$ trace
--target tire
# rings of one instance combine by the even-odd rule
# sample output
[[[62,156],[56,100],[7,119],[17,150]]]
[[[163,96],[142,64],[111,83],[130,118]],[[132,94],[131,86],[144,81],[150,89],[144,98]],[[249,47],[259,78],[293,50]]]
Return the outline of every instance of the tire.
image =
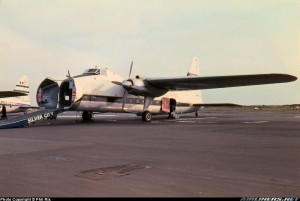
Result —
[[[82,114],[82,119],[85,121],[91,121],[93,116],[92,117],[92,113],[90,112],[84,111]]]
[[[144,111],[142,115],[142,120],[145,122],[151,122],[152,118],[152,116],[151,112],[147,111]]]

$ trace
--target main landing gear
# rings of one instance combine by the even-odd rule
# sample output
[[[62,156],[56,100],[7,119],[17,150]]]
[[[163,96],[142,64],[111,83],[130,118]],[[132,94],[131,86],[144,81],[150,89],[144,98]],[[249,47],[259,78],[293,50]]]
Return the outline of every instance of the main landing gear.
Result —
[[[84,111],[83,111],[82,115],[82,119],[85,121],[91,121],[93,117],[93,116],[92,112]]]
[[[145,122],[151,122],[152,118],[152,116],[151,112],[147,111],[144,111],[142,114],[142,120]]]

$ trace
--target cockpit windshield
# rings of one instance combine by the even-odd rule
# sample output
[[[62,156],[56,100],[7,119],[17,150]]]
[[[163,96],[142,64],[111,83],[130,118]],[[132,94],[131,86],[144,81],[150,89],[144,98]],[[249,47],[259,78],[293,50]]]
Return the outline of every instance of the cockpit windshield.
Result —
[[[85,70],[83,74],[91,74],[96,75],[100,74],[100,69],[96,69],[98,68],[94,69],[89,69]]]
[[[83,73],[83,74],[75,76],[74,77],[74,78],[87,76],[96,75],[100,75],[105,76],[109,75],[107,73],[107,69],[89,68],[91,69],[86,69]]]

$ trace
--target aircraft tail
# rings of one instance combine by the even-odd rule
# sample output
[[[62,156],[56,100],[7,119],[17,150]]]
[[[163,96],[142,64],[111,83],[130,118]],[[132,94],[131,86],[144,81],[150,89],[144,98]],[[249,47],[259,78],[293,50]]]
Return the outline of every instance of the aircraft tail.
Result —
[[[194,57],[190,66],[189,71],[188,70],[187,76],[200,76],[200,68],[199,59],[195,57]],[[193,91],[187,92],[192,94],[196,96],[197,96],[196,101],[197,103],[201,103],[203,102],[202,97],[202,95],[201,90],[195,90]]]
[[[22,75],[18,83],[16,85],[16,89],[15,87],[14,91],[19,92],[25,93],[27,94],[26,96],[22,96],[20,97],[23,102],[27,104],[30,104],[29,89],[29,80],[27,76],[26,75]]]
[[[200,76],[200,68],[199,59],[195,57],[194,57],[190,66],[189,70],[187,74],[187,76]]]

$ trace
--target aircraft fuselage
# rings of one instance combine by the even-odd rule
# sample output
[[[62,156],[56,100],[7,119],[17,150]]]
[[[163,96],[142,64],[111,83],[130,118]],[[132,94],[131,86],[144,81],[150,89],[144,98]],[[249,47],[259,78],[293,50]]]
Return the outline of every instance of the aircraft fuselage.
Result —
[[[122,86],[114,84],[113,82],[122,82],[124,79],[120,76],[115,74],[107,69],[101,69],[100,73],[96,75],[91,75],[89,74],[70,77],[64,80],[59,86],[57,82],[50,78],[46,78],[41,84],[37,93],[37,102],[40,107],[51,108],[67,108],[68,110],[75,111],[99,112],[132,113],[141,114],[144,110],[144,106],[145,96],[139,96],[128,94],[125,101],[123,100],[124,96],[124,89]],[[200,91],[193,91],[170,91],[159,97],[154,98],[147,110],[154,114],[165,114],[169,112],[167,108],[164,112],[162,106],[163,104],[162,99],[169,102],[167,105],[176,107],[176,113],[181,113],[194,112],[198,110],[198,108],[191,105],[201,102]]]
[[[0,98],[0,113],[2,110],[2,105],[5,105],[6,107],[6,112],[9,113],[13,113],[24,112],[27,110],[20,107],[25,107],[30,106],[29,104],[25,104],[24,101],[20,100],[22,99],[18,97],[12,97],[10,98]]]

